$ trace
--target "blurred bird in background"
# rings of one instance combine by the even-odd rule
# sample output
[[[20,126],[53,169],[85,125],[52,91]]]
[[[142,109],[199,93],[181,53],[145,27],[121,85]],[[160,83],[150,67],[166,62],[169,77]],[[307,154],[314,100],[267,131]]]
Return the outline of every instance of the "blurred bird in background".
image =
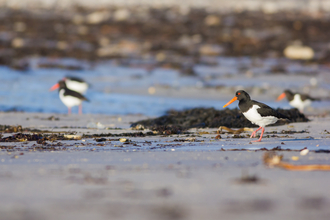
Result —
[[[82,95],[86,93],[86,92],[89,86],[88,83],[81,79],[77,77],[72,77],[66,76],[56,84],[51,87],[50,91],[56,90],[54,89],[59,89],[59,96],[64,105],[68,106],[68,114],[71,114],[71,108],[74,106],[79,106],[79,114],[82,114],[82,102],[85,101],[90,101],[85,97]]]
[[[296,93],[294,93],[290,90],[285,90],[282,94],[278,96],[277,101],[279,101],[286,97],[292,107],[297,108],[302,114],[305,108],[309,106],[310,106],[313,101],[320,101],[320,99],[318,98],[313,98],[306,94]]]

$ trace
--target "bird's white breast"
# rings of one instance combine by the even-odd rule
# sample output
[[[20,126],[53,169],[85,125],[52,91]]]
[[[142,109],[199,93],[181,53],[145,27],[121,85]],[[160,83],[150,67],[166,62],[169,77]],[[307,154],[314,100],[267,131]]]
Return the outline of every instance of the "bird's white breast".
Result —
[[[64,96],[64,94],[65,90],[63,89],[62,88],[59,92],[59,96],[61,101],[69,108],[71,108],[71,107],[80,105],[82,103],[82,99],[81,101],[80,99],[73,96]]]
[[[257,105],[254,105],[246,112],[242,114],[250,121],[254,124],[259,125],[259,126],[264,127],[267,125],[275,123],[278,119],[276,117],[272,116],[262,116],[258,113],[257,109],[258,109],[261,107]]]
[[[301,100],[301,98],[300,94],[295,94],[293,100],[289,102],[290,105],[294,107],[300,109],[298,110],[303,111],[304,108],[311,105],[311,101],[308,99],[307,99],[304,101]]]

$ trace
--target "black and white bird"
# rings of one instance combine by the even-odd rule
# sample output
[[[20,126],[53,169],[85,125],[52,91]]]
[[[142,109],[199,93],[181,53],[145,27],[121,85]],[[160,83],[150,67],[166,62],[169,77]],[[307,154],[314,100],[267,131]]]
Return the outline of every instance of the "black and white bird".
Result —
[[[53,86],[52,86],[50,90],[54,90],[58,88],[59,88],[59,95],[60,99],[63,103],[65,105],[68,107],[68,114],[71,114],[71,108],[74,106],[79,106],[79,114],[82,114],[82,109],[81,105],[83,101],[90,101],[80,93],[76,91],[69,89],[66,84],[66,81],[62,80],[61,79],[58,83]]]
[[[317,98],[313,98],[306,94],[294,93],[293,92],[289,90],[285,90],[282,94],[278,96],[277,101],[279,101],[286,97],[289,102],[289,104],[293,107],[297,108],[300,112],[303,112],[306,107],[310,106],[313,101],[319,101],[321,100]]]
[[[261,126],[251,134],[250,138],[255,137],[257,132],[261,129],[262,129],[262,131],[259,139],[252,142],[260,142],[261,140],[266,126],[270,124],[276,123],[278,120],[283,119],[287,119],[289,118],[279,113],[267,105],[253,100],[252,101],[248,93],[242,90],[240,90],[236,92],[236,96],[226,104],[222,107],[225,107],[237,100],[240,101],[238,105],[244,116],[252,123]]]

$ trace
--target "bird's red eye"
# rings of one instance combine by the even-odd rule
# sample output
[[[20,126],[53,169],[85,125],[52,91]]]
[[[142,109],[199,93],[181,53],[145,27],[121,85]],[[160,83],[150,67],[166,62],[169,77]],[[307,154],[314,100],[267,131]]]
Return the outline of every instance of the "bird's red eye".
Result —
[[[239,96],[241,93],[238,93]]]

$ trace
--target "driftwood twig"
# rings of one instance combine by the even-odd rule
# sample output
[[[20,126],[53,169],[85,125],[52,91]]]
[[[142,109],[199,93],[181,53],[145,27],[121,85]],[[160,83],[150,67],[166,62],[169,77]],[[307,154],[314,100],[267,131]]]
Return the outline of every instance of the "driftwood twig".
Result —
[[[248,131],[252,132],[255,131],[251,128],[247,128],[245,127],[246,128],[241,128],[236,130],[229,128],[225,126],[220,126],[218,130],[221,131],[224,129],[225,130],[229,132],[229,133],[238,134],[243,133],[241,132]]]
[[[263,157],[263,161],[265,165],[267,165],[271,167],[279,167],[287,170],[300,171],[310,171],[317,170],[330,171],[330,165],[315,164],[305,165],[297,165],[282,161],[283,155],[279,155],[274,152],[266,152]]]

